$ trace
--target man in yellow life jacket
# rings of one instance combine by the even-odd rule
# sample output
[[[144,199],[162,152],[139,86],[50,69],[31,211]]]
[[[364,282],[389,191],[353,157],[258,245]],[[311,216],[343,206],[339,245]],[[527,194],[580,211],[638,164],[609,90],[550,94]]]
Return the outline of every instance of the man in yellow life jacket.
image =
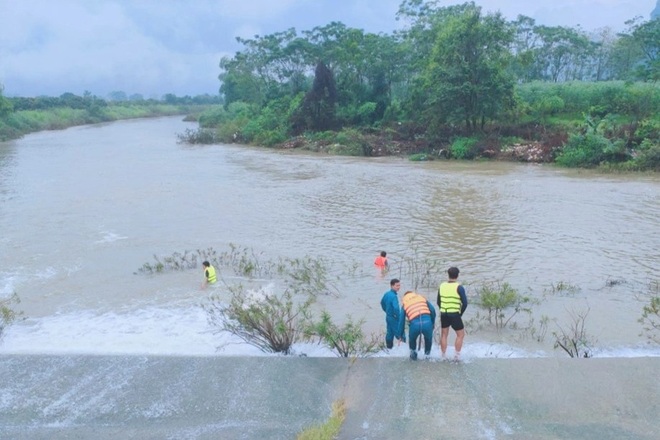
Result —
[[[401,337],[404,333],[405,321],[408,320],[409,324],[409,338],[410,357],[413,361],[417,359],[417,352],[416,348],[417,338],[423,335],[424,341],[424,352],[427,359],[429,359],[432,346],[433,330],[436,317],[436,313],[432,304],[422,296],[412,291],[406,291],[403,297],[403,304],[400,312],[397,333],[397,337]]]
[[[207,261],[202,262],[203,267],[205,276],[205,281],[202,286],[202,288],[204,288],[209,284],[214,284],[217,280],[215,268]]]
[[[451,266],[448,270],[448,281],[441,283],[438,290],[437,303],[440,311],[441,329],[441,351],[442,359],[446,359],[446,353],[449,330],[450,325],[456,333],[455,350],[455,360],[460,360],[460,355],[465,333],[462,319],[462,315],[466,309],[468,304],[467,298],[464,287],[458,283],[457,279],[459,274],[459,269]]]

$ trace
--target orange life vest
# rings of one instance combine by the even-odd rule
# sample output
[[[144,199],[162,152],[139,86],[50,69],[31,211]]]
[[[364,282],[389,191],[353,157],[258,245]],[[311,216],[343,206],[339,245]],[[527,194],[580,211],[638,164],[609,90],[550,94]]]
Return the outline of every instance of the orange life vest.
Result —
[[[387,258],[385,257],[379,256],[375,258],[374,265],[380,268],[385,268],[387,265]]]
[[[430,315],[431,313],[427,303],[427,300],[422,296],[414,292],[411,292],[404,295],[403,300],[403,307],[409,322],[421,315],[426,314]]]

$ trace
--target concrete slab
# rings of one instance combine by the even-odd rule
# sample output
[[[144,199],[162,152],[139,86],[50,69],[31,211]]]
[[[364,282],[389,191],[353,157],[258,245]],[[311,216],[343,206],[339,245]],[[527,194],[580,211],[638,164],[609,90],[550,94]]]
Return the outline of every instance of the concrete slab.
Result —
[[[426,361],[413,362],[402,358],[343,359],[333,358],[98,356],[0,356],[0,439],[293,439],[302,428],[327,420],[334,400],[345,398],[348,413],[339,439],[656,439],[660,437],[660,358],[592,359],[482,359],[460,364]]]

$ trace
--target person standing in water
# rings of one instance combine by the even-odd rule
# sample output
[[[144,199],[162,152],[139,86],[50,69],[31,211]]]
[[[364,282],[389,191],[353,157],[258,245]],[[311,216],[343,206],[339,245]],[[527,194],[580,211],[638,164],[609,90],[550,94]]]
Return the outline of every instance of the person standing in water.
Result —
[[[384,271],[388,269],[389,265],[387,257],[387,253],[385,251],[381,251],[379,256],[377,256],[374,262],[374,265],[382,271]]]
[[[204,270],[205,280],[202,286],[203,290],[205,288],[210,284],[214,284],[217,280],[216,272],[214,267],[208,262],[210,261],[204,261],[202,264]]]
[[[465,333],[462,316],[468,305],[467,297],[463,286],[458,283],[459,269],[451,266],[448,270],[448,281],[441,283],[438,290],[437,303],[440,311],[441,329],[441,339],[440,344],[442,359],[446,359],[446,352],[448,340],[449,329],[450,325],[456,333],[455,350],[455,355],[454,360],[459,361]]]

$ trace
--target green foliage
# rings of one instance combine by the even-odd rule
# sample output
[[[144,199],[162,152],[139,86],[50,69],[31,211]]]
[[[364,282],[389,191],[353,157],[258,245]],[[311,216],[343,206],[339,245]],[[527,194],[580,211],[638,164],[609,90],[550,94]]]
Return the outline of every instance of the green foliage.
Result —
[[[382,335],[372,335],[368,338],[365,337],[362,328],[364,324],[364,319],[354,322],[350,314],[342,327],[334,323],[330,315],[327,311],[323,311],[320,320],[310,324],[306,331],[308,337],[317,337],[340,357],[366,357],[383,349],[383,339]]]
[[[526,296],[520,295],[517,290],[507,283],[486,284],[477,290],[477,303],[479,307],[488,311],[488,319],[491,324],[494,323],[498,331],[506,327],[514,316],[520,312],[531,313],[531,309],[529,307],[533,302],[531,298]]]
[[[408,155],[408,160],[413,161],[427,161],[431,159],[431,155],[430,157],[427,153],[417,153],[409,156]]]
[[[213,130],[203,128],[199,128],[195,130],[191,129],[185,129],[184,133],[177,133],[177,138],[179,143],[198,144],[212,144],[220,142],[215,131]]]
[[[14,308],[15,305],[20,303],[20,299],[15,291],[9,298],[0,299],[0,338],[3,336],[4,332],[21,314],[21,312],[16,312]]]
[[[477,147],[479,142],[479,138],[475,137],[456,137],[452,143],[449,148],[450,154],[451,157],[457,159],[474,159],[476,156],[478,151]]]
[[[554,161],[559,165],[569,167],[592,167],[598,165],[609,157],[613,157],[620,153],[620,149],[621,143],[614,143],[600,134],[591,133],[577,134],[570,135],[569,139]]]
[[[565,114],[589,114],[594,109],[599,109],[601,115],[609,113],[631,115],[640,120],[660,112],[660,86],[652,83],[628,83],[621,81],[593,82],[575,81],[557,83],[543,82],[537,81],[516,86],[516,93],[523,103],[540,112],[545,111],[546,116],[550,114],[560,105],[558,99],[564,102],[561,112]]]
[[[221,331],[226,331],[237,336],[245,342],[256,347],[265,352],[289,354],[293,344],[302,338],[304,330],[310,317],[309,309],[314,300],[309,297],[302,302],[294,303],[294,294],[287,289],[282,294],[268,293],[262,290],[256,291],[249,291],[241,285],[227,288],[232,295],[228,305],[224,304],[219,296],[213,295],[208,303],[203,306],[206,312],[210,324]]]
[[[568,329],[559,326],[558,331],[552,333],[555,339],[554,348],[560,348],[572,358],[589,358],[593,356],[592,347],[594,343],[593,337],[586,332],[586,319],[589,312],[589,308],[585,311],[576,313],[570,312],[570,321]]]
[[[581,290],[579,286],[571,284],[571,283],[563,281],[559,281],[559,282],[551,284],[549,288],[545,292],[554,295],[575,295]]]
[[[341,427],[345,419],[346,406],[344,400],[342,399],[333,403],[331,416],[327,422],[303,430],[296,438],[296,440],[334,440],[338,437]]]
[[[228,117],[228,112],[221,106],[215,106],[205,111],[199,116],[198,120],[200,127],[205,128],[213,128],[217,127],[222,123],[226,121]]]
[[[643,327],[643,331],[649,339],[657,343],[660,343],[660,295],[656,294],[650,296],[648,303],[643,308],[643,312],[638,321]]]

